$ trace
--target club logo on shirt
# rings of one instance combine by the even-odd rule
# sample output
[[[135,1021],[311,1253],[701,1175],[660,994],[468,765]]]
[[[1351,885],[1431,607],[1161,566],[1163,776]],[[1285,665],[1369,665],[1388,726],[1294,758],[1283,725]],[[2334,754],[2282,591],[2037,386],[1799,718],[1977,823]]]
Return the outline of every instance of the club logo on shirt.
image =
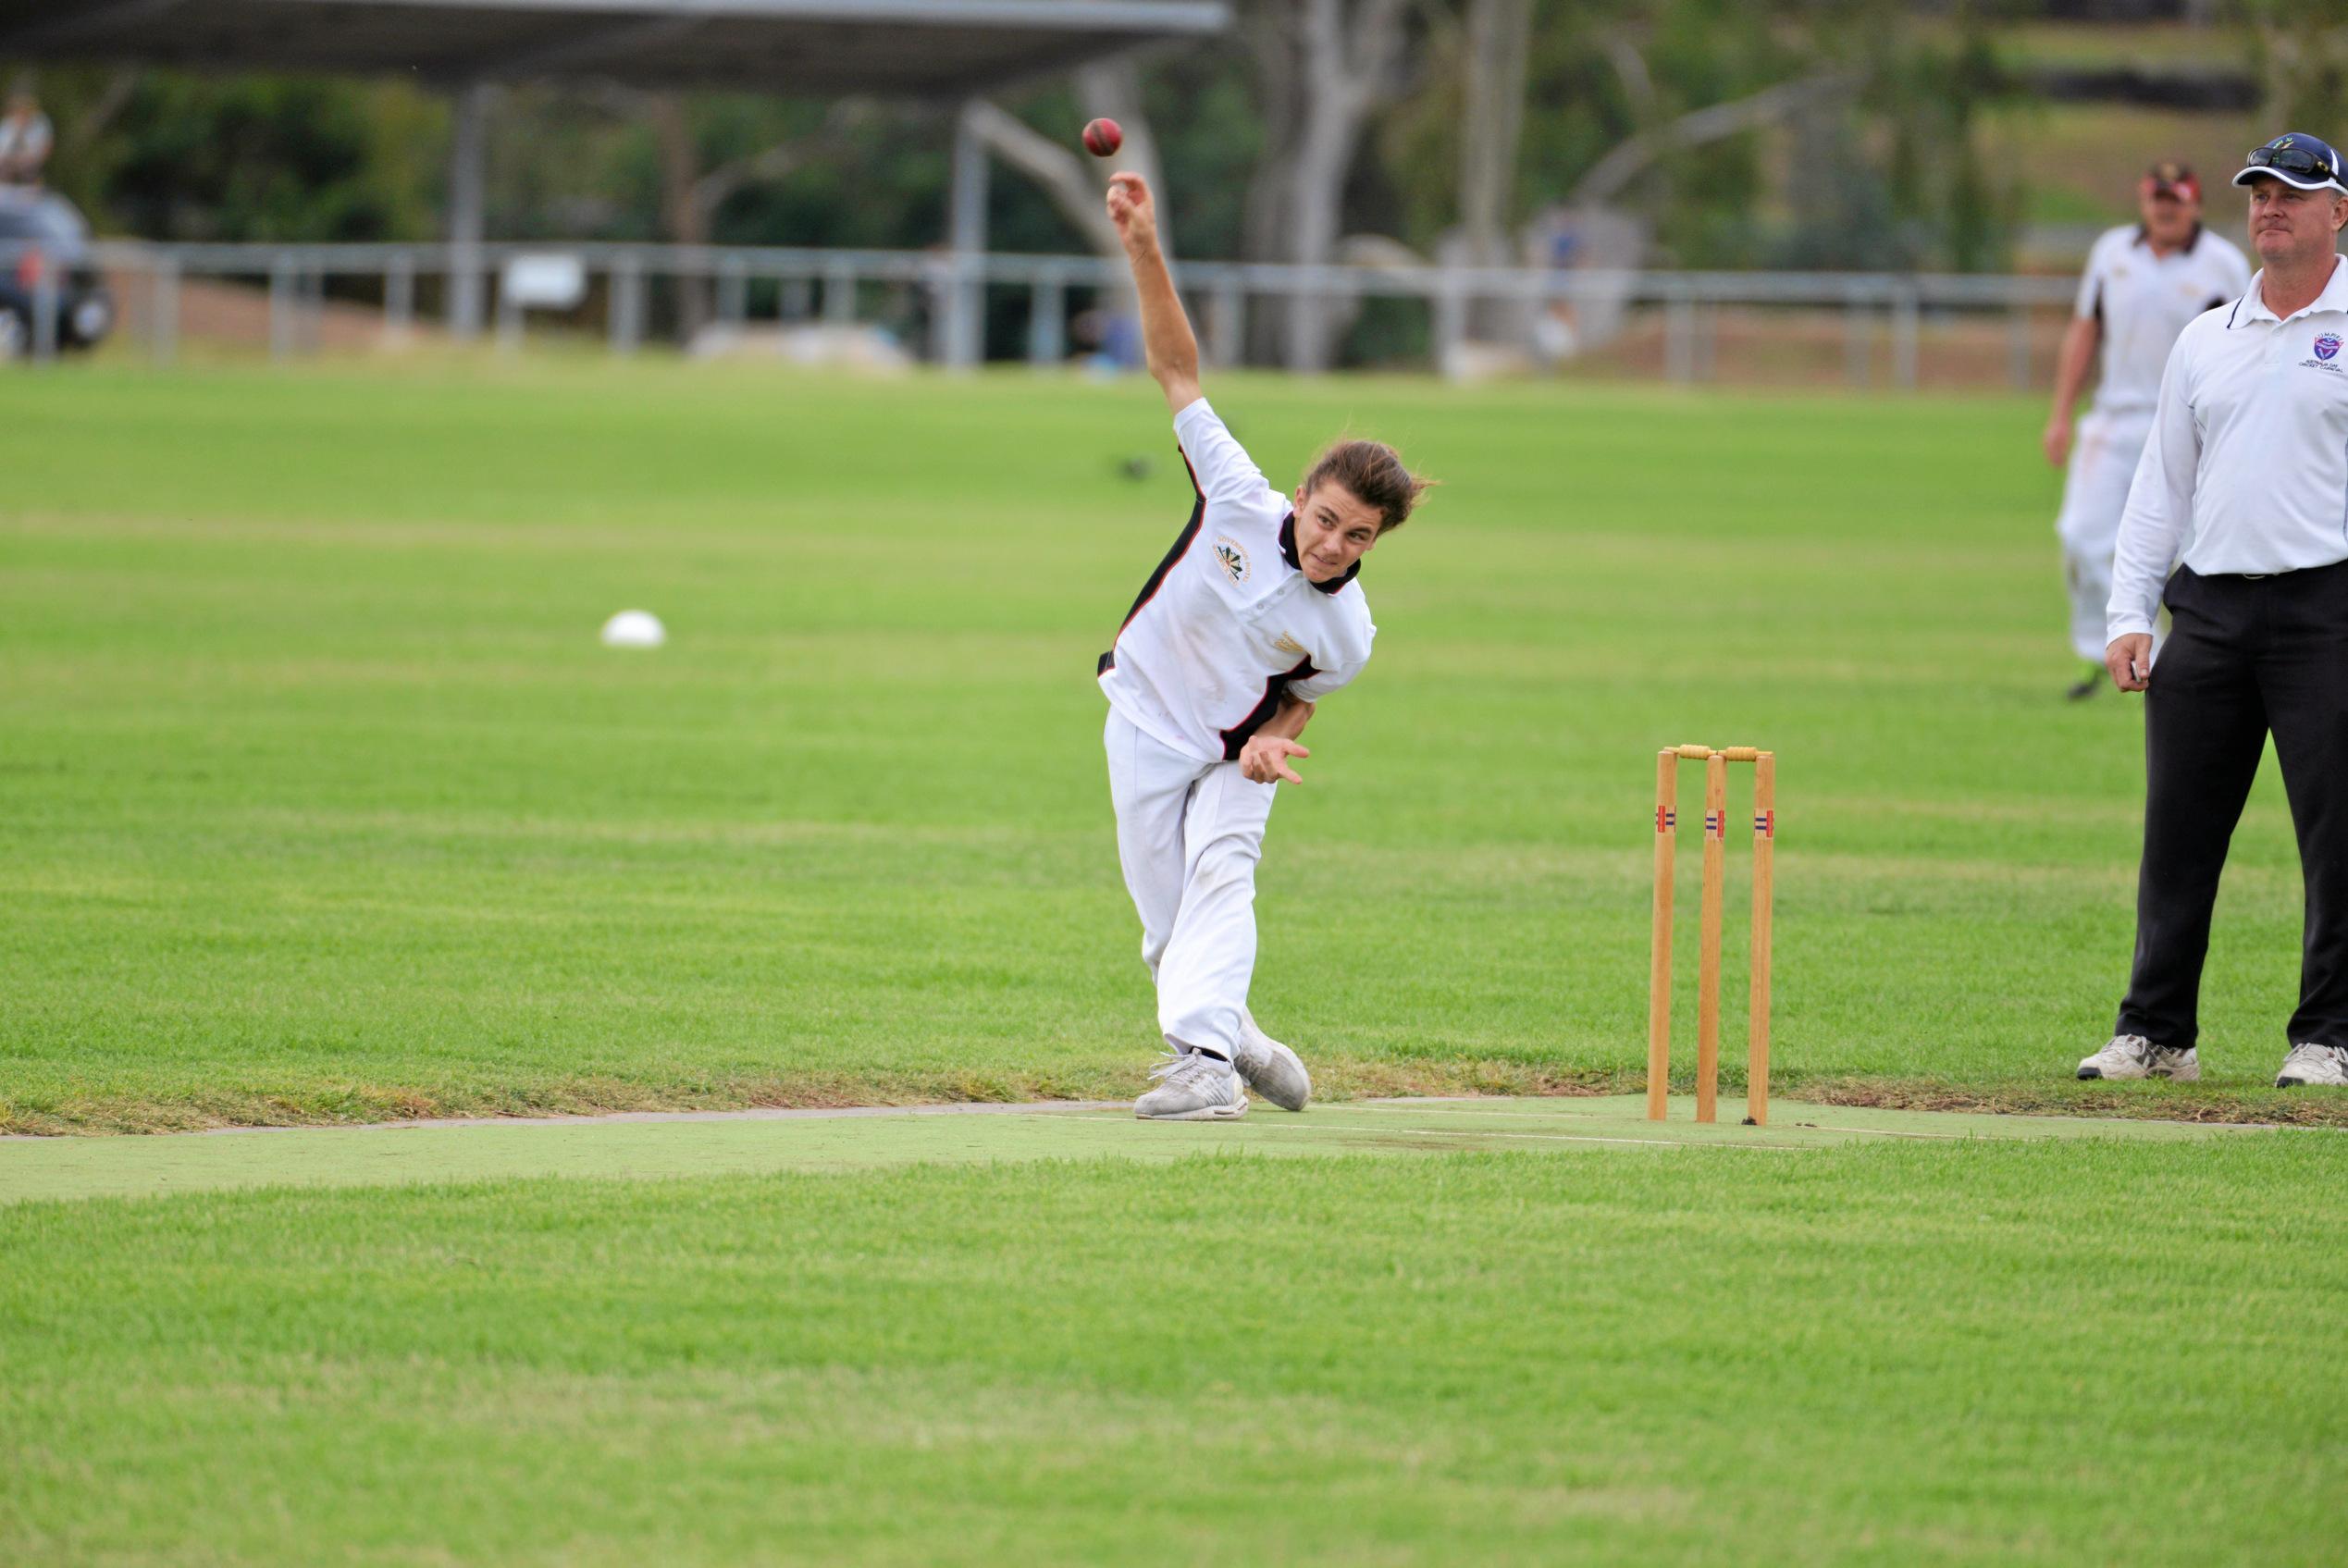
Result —
[[[1250,561],[1242,547],[1228,536],[1218,536],[1214,542],[1215,556],[1228,578],[1235,584],[1247,582],[1250,573]]]
[[[2327,332],[2315,339],[2312,345],[2314,357],[2303,359],[2300,363],[2302,367],[2316,369],[2337,375],[2342,375],[2348,363],[2338,360],[2342,340],[2336,334]]]
[[[2314,343],[2315,352],[2318,360],[2329,362],[2334,359],[2342,345],[2342,340],[2337,335],[2327,333],[2318,337]]]
[[[1283,632],[1273,644],[1274,648],[1278,651],[1302,658],[1310,658],[1310,651],[1303,646],[1290,634]]]

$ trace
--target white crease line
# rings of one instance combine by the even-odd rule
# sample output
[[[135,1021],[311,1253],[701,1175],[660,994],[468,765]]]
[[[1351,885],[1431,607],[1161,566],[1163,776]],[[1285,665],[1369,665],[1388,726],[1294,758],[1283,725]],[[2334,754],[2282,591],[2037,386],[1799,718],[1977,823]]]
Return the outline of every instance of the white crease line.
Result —
[[[1675,1148],[1706,1147],[1754,1148],[1803,1153],[1805,1145],[1746,1142],[1713,1143],[1699,1140],[1658,1139],[1532,1132],[1498,1130],[1487,1135],[1494,1139],[1530,1140]],[[1457,1138],[1463,1136],[1463,1130],[1394,1128],[1375,1128],[1366,1124],[1298,1122],[1264,1123],[1281,1131],[1376,1133],[1380,1136],[1402,1134],[1432,1137]],[[1231,1121],[1195,1124],[1222,1127],[1236,1125]],[[1037,1117],[1032,1119],[1073,1120],[1078,1118]]]
[[[1841,1127],[1814,1123],[1786,1124],[1808,1131],[1948,1141],[1990,1137],[1985,1132],[1942,1132]],[[1447,1113],[1402,1104],[1373,1102],[1354,1102],[1348,1107],[1367,1110],[1396,1111],[1420,1110],[1424,1114],[1464,1115],[1473,1119],[1509,1117],[1554,1121],[1564,1118],[1545,1113],[1502,1110],[1482,1110]],[[1687,1123],[1691,1126],[1742,1127],[1744,1123]]]
[[[1992,1115],[2021,1128],[2064,1128],[2098,1132],[2112,1127],[2144,1126],[2182,1129],[2199,1132],[2245,1132],[2298,1130],[2324,1130],[2307,1124],[2179,1121],[2174,1119],[2119,1117],[2045,1117],[1992,1113],[1953,1113],[1916,1112],[1920,1115],[1963,1114]],[[1478,1105],[1477,1098],[1451,1097],[1438,1104],[1398,1098],[1336,1103],[1346,1108],[1393,1112],[1421,1110],[1428,1114],[1556,1120],[1575,1114],[1493,1108],[1451,1110],[1446,1107]],[[1837,1126],[1812,1122],[1777,1123],[1808,1130],[1872,1136],[1957,1141],[1975,1138],[2011,1141],[1980,1130],[1947,1132]],[[2037,1139],[2059,1135],[2042,1131],[2030,1135]],[[1560,1103],[1570,1104],[1576,1096],[1559,1096]],[[1744,1125],[1740,1122],[1688,1125]]]

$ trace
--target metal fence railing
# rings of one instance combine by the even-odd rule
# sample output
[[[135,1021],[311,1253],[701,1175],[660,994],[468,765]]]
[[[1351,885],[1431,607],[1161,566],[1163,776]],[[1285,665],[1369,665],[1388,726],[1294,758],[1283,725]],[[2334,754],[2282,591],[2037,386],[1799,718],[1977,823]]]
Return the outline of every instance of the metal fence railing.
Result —
[[[378,244],[155,244],[100,241],[87,257],[110,281],[111,309],[155,364],[172,364],[192,334],[191,290],[241,325],[225,332],[285,361],[356,340],[397,344],[428,330],[450,335],[453,278],[481,279],[494,301],[492,336],[509,348],[522,343],[530,309],[500,283],[517,258],[562,256],[587,282],[578,302],[546,317],[571,335],[627,354],[693,319],[722,327],[889,322],[914,357],[965,366],[987,355],[1053,364],[1069,354],[1072,314],[1092,297],[1113,301],[1124,285],[1123,267],[1100,256],[825,249],[500,242],[474,246]],[[1682,382],[1714,378],[1727,355],[1765,359],[1795,321],[1818,374],[1860,384],[1918,387],[1927,340],[1960,335],[1976,380],[2002,355],[1993,378],[2027,385],[2072,293],[2063,278],[1977,275],[1549,270],[1399,265],[1313,266],[1184,260],[1176,269],[1211,362],[1232,365],[1247,358],[1250,312],[1308,302],[1344,319],[1384,302],[1407,315],[1383,361],[1452,369],[1479,314],[1591,311],[1617,320],[1622,367]],[[15,352],[43,362],[70,345],[75,328],[57,268],[33,267],[31,307]],[[0,280],[16,277],[25,244],[0,245]]]

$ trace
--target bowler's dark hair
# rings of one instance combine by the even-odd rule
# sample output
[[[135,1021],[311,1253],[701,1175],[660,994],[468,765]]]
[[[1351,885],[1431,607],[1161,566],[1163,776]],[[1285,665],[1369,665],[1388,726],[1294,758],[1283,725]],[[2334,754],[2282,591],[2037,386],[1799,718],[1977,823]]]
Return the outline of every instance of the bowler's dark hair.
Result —
[[[1366,439],[1341,438],[1325,450],[1308,472],[1304,488],[1307,495],[1324,482],[1333,482],[1381,513],[1379,534],[1402,525],[1426,490],[1439,482],[1409,472],[1396,450],[1383,443]]]

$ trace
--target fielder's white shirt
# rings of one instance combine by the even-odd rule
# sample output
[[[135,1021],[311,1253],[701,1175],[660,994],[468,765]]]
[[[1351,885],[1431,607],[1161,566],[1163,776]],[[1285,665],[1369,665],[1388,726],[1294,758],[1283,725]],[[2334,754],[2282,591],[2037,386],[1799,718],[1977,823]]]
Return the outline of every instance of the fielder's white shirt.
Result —
[[[2107,414],[2153,409],[2169,354],[2181,331],[2199,314],[2241,296],[2252,271],[2243,253],[2231,242],[2201,228],[2186,246],[2163,257],[2156,254],[2141,226],[2124,226],[2107,230],[2094,243],[2073,306],[2076,318],[2098,318],[2102,327],[2101,374],[2093,406]]]
[[[1340,581],[1315,586],[1299,568],[1290,500],[1269,483],[1202,397],[1177,413],[1173,424],[1197,495],[1189,522],[1146,583],[1099,669],[1099,683],[1112,707],[1146,735],[1203,761],[1236,759],[1246,739],[1277,712],[1283,693],[1315,702],[1348,684],[1367,662],[1376,629],[1353,566]]]
[[[2261,299],[2262,271],[2239,299],[2190,323],[2169,358],[2149,438],[2136,471],[2119,534],[2107,638],[2152,631],[2165,582],[2180,562],[2200,574],[2270,574],[2348,561],[2348,270],[2336,256],[2330,279],[2312,304],[2280,321]]]

